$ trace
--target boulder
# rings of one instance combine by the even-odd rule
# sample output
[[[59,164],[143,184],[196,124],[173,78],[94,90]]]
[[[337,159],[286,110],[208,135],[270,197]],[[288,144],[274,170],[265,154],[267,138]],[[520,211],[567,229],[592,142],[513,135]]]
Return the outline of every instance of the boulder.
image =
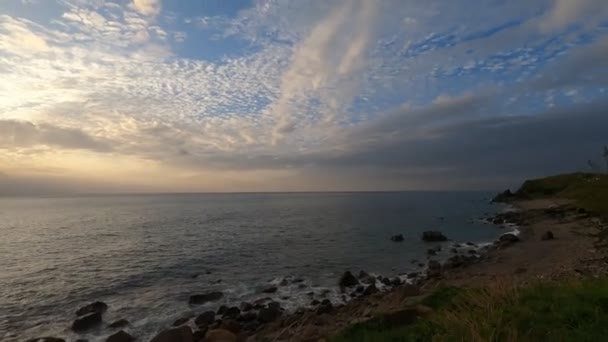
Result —
[[[217,315],[224,315],[227,311],[229,308],[229,307],[225,305],[221,305],[218,309],[217,311]],[[256,303],[257,305],[257,300]]]
[[[76,313],[77,316],[82,316],[91,313],[100,313],[102,314],[106,312],[108,307],[106,303],[100,301],[96,301],[94,302],[89,304],[77,310]]]
[[[241,311],[238,307],[231,307],[224,313],[223,317],[235,319],[240,315]]]
[[[223,293],[222,292],[214,291],[216,292],[212,292],[205,294],[199,294],[190,296],[189,303],[189,304],[198,305],[213,301],[217,301],[223,297]]]
[[[107,337],[106,342],[131,342],[135,340],[135,338],[129,334],[122,330],[119,331]]]
[[[196,317],[195,321],[195,325],[200,326],[208,326],[212,324],[215,320],[215,312],[210,310],[202,313]]]
[[[433,249],[428,249],[427,251],[427,255],[433,256],[437,254],[437,252]]]
[[[381,280],[381,283],[386,286],[391,286],[391,282],[389,278],[385,277],[384,276]]]
[[[320,304],[320,301],[316,299],[312,300],[310,304],[313,306],[315,306]]]
[[[184,326],[163,331],[156,335],[150,342],[194,342],[192,329],[188,326],[184,325]]]
[[[173,326],[176,327],[180,326],[186,323],[190,320],[191,317],[181,317],[174,321]]]
[[[434,260],[430,260],[428,263],[427,268],[427,277],[430,278],[437,277],[441,275],[441,265],[438,261]]]
[[[400,286],[402,283],[401,279],[399,277],[395,277],[390,281],[391,285],[392,286],[397,287],[395,286]]]
[[[505,242],[510,243],[519,242],[520,240],[518,236],[512,233],[508,233],[501,235],[499,239],[500,242]]]
[[[236,342],[239,340],[238,339],[237,335],[227,330],[221,329],[212,329],[214,330],[209,330],[206,335],[205,341],[208,342]]]
[[[447,237],[443,235],[440,231],[425,231],[422,236],[422,240],[426,242],[430,242],[447,241]]]
[[[221,329],[229,331],[235,334],[239,334],[241,330],[241,325],[237,321],[232,319],[222,321],[219,327],[219,329]]]
[[[240,307],[241,311],[246,312],[252,310],[254,308],[252,304],[247,302],[242,302],[240,305]]]
[[[365,287],[361,285],[357,286],[357,287],[355,291],[357,293],[362,293],[364,291]]]
[[[333,311],[333,306],[331,302],[327,299],[324,299],[318,307],[317,306],[316,313],[319,315],[329,313]]]
[[[267,288],[262,289],[262,293],[266,293],[269,294],[277,292],[278,288],[276,286],[272,286]]]
[[[65,342],[65,340],[61,338],[49,337],[38,337],[40,338],[35,338],[27,340],[26,342]]]
[[[404,240],[404,236],[401,234],[397,234],[399,235],[395,235],[391,237],[391,241],[398,242],[403,242]]]
[[[279,286],[287,286],[289,283],[288,279],[284,278],[280,281]]]
[[[350,271],[346,271],[341,277],[339,281],[339,286],[342,287],[350,287],[354,286],[359,285],[359,281],[354,277]]]
[[[79,318],[74,321],[71,328],[75,332],[82,332],[94,328],[102,323],[102,316],[101,312],[94,312],[83,316]]]
[[[500,224],[504,224],[505,222],[506,221],[502,218],[498,217],[492,220],[492,223],[495,224],[499,225]]]
[[[260,310],[258,314],[258,320],[263,323],[268,323],[273,321],[279,317],[282,313],[279,303],[275,302],[271,303],[266,307]]]
[[[195,330],[193,333],[193,338],[194,342],[200,342],[204,341],[208,328],[206,327],[202,327],[198,330]]]
[[[124,319],[120,319],[108,325],[109,328],[122,328],[129,325],[130,324],[128,320]]]
[[[554,235],[552,231],[547,231],[541,236],[541,240],[552,240],[554,239]]]
[[[472,242],[466,242],[465,245],[472,246],[476,246],[476,244]]]
[[[464,260],[462,256],[460,255],[455,255],[447,259],[444,265],[445,268],[455,268],[463,265],[464,264]]]
[[[252,311],[247,311],[249,312],[242,313],[237,319],[238,321],[245,322],[249,322],[253,321],[257,319],[257,315],[256,313]]]
[[[365,288],[365,290],[363,291],[363,295],[365,296],[368,296],[378,292],[378,290],[374,283],[372,284]]]

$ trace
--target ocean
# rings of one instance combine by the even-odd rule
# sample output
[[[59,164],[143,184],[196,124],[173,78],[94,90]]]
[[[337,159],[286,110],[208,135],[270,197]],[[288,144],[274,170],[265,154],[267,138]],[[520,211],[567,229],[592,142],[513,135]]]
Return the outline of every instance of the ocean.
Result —
[[[479,219],[502,209],[490,203],[491,193],[477,192],[387,192],[383,193],[262,193],[240,194],[170,194],[36,198],[0,198],[0,341],[19,341],[42,336],[102,340],[110,332],[103,328],[83,335],[71,334],[70,325],[79,307],[96,300],[104,301],[110,306],[103,319],[106,323],[123,318],[131,322],[130,332],[144,340],[185,314],[201,312],[222,304],[237,304],[269,295],[290,310],[310,304],[309,292],[321,293],[326,289],[332,301],[341,302],[336,282],[345,270],[393,276],[420,269],[417,260],[425,262],[427,249],[434,245],[421,242],[421,233],[426,230],[440,230],[454,242],[484,242],[494,240],[504,231]],[[225,295],[221,301],[199,307],[189,307],[188,296],[212,290],[222,291]],[[304,278],[304,286],[280,286],[277,292],[271,295],[259,293],[263,288],[280,282],[285,277]],[[406,240],[400,243],[389,240],[394,234],[403,234]]]

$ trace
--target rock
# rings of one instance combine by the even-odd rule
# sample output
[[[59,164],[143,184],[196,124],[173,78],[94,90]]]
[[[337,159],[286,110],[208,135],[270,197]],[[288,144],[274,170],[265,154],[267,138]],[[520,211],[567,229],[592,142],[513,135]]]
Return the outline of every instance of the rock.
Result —
[[[433,256],[437,254],[437,252],[433,249],[428,249],[427,252],[427,254]]]
[[[440,231],[425,231],[422,236],[422,240],[426,242],[427,242],[448,241],[447,237],[443,235]]]
[[[403,242],[404,240],[404,236],[401,234],[397,234],[399,235],[395,235],[391,237],[391,241],[398,242]]]
[[[229,307],[225,305],[221,305],[218,309],[217,311],[217,315],[224,315],[227,311],[229,308]]]
[[[106,339],[106,342],[131,342],[135,340],[135,338],[122,330],[121,330],[111,335]]]
[[[472,242],[466,242],[465,245],[472,246],[476,246],[476,244]]]
[[[390,282],[391,286],[397,287],[395,286],[400,286],[402,283],[401,279],[398,277],[394,277]]]
[[[339,281],[339,286],[342,287],[350,287],[354,286],[359,285],[359,281],[354,277],[350,271],[346,271],[341,277]]]
[[[421,262],[422,263],[418,263],[419,268],[420,267],[424,267],[425,265],[425,264]]]
[[[381,279],[381,283],[386,286],[391,286],[391,282],[389,278],[385,277]]]
[[[273,321],[279,317],[282,313],[281,309],[280,308],[280,304],[273,302],[272,305],[269,304],[269,306],[260,310],[258,314],[258,320],[263,323],[268,323]]]
[[[547,231],[541,236],[541,240],[552,240],[554,239],[554,235],[552,231]]]
[[[374,283],[366,287],[363,293],[364,296],[368,296],[378,292],[378,290]]]
[[[208,329],[207,327],[202,327],[202,328],[193,332],[193,338],[194,342],[202,342],[205,338],[206,333]]]
[[[500,242],[505,242],[510,243],[519,242],[520,240],[518,236],[512,233],[508,233],[501,235],[499,239]]]
[[[224,313],[223,317],[235,319],[240,315],[241,311],[238,307],[231,307]]]
[[[458,253],[458,249],[457,248],[453,248],[449,251],[451,251],[451,253]]]
[[[237,320],[243,322],[248,322],[253,321],[257,319],[257,314],[254,312],[250,311],[248,312],[242,313],[238,318]]]
[[[427,278],[431,278],[440,276],[441,274],[441,265],[438,261],[434,260],[430,260],[428,263],[427,268]]]
[[[276,286],[272,286],[267,288],[266,288],[262,290],[262,293],[266,293],[269,294],[277,292],[278,288]]]
[[[245,312],[249,311],[253,309],[253,305],[250,303],[246,302],[242,302],[240,305],[240,307],[241,311]]]
[[[102,314],[106,312],[108,307],[106,303],[100,301],[96,301],[94,302],[89,304],[77,310],[76,313],[77,316],[82,316],[91,313],[100,313]]]
[[[355,291],[357,293],[362,293],[364,291],[365,287],[361,285],[359,287],[358,285]]]
[[[300,284],[298,284],[298,289],[303,289],[307,287],[307,285],[302,283]]]
[[[206,335],[205,341],[208,342],[237,342],[238,340],[238,336],[233,333],[227,330],[221,329],[212,329],[214,330],[209,330]]]
[[[26,342],[65,342],[65,340],[60,338],[50,337],[42,337],[38,338],[35,338],[27,340]]]
[[[291,282],[296,283],[301,283],[305,281],[305,279],[303,278],[298,277],[300,278],[296,278]]]
[[[121,328],[129,325],[129,321],[125,319],[120,319],[108,325],[109,328]]]
[[[497,203],[502,202],[506,202],[513,199],[514,195],[509,189],[508,189],[501,193],[500,193],[493,198],[492,201],[493,202]]]
[[[410,272],[412,273],[408,273],[407,276],[408,279],[415,278],[419,276],[421,274],[418,272]]]
[[[82,332],[93,328],[101,324],[102,320],[102,314],[99,312],[93,312],[79,318],[74,321],[72,325],[72,330],[76,332]]]
[[[173,322],[173,327],[177,327],[182,325],[186,323],[190,320],[191,317],[182,317],[180,318],[179,318]]]
[[[464,260],[462,256],[460,255],[455,255],[449,258],[448,258],[444,264],[444,267],[447,268],[455,268],[463,265],[464,264]]]
[[[333,306],[331,302],[327,298],[326,300],[322,301],[320,305],[317,307],[316,312],[319,315],[325,314],[329,313],[333,311]]]
[[[311,301],[310,305],[311,304],[313,306],[319,305],[320,303],[320,301],[315,299],[316,300]]]
[[[287,279],[285,278],[283,278],[279,284],[279,286],[287,286],[289,283]]]
[[[496,225],[503,224],[505,223],[505,220],[502,218],[494,218],[492,221],[493,224],[498,224]]]
[[[314,296],[314,292],[313,291],[311,291],[305,294],[308,296]]]
[[[212,324],[215,320],[215,312],[210,310],[211,311],[208,311],[204,312],[197,316],[194,322],[196,326],[208,326]]]
[[[239,334],[241,330],[241,326],[240,325],[236,320],[228,319],[229,320],[222,321],[222,322],[219,327],[219,329],[221,329],[229,331],[235,334]]]
[[[156,335],[150,342],[194,342],[193,337],[192,329],[188,326],[184,325],[184,326],[163,331]]]
[[[213,301],[217,301],[223,297],[223,293],[221,292],[215,291],[217,292],[212,292],[205,294],[192,295],[189,300],[189,304],[198,305]]]

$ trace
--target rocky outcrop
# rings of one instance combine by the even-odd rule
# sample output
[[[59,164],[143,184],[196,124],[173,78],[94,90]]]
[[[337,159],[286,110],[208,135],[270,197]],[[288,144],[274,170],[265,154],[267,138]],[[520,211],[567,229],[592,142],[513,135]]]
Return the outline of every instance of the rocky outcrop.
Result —
[[[398,242],[403,242],[404,240],[404,236],[402,234],[398,234],[396,235],[395,235],[391,237],[391,241]]]
[[[75,320],[72,325],[71,329],[75,332],[83,332],[91,329],[98,326],[102,323],[102,316],[101,312],[94,312],[83,316]]]
[[[106,342],[130,342],[135,341],[135,338],[129,334],[122,330],[121,330],[109,336],[106,340]]]
[[[448,241],[447,237],[442,234],[442,232],[438,231],[424,231],[422,235],[422,240],[426,242],[435,242]]]
[[[372,283],[372,284],[365,288],[365,289],[363,292],[363,296],[368,296],[378,292],[378,290],[374,283]]]
[[[192,329],[188,326],[180,326],[182,327],[166,330],[161,332],[154,337],[150,342],[194,342]]]
[[[199,294],[190,296],[189,303],[189,304],[194,305],[198,305],[213,301],[217,301],[223,297],[223,293],[218,291],[214,292],[212,292],[205,294]]]
[[[359,284],[359,282],[350,271],[346,271],[341,277],[339,281],[339,286],[342,287],[350,287],[355,286]]]
[[[98,313],[102,314],[106,312],[108,308],[107,304],[103,302],[99,301],[95,301],[95,302],[89,304],[77,310],[76,313],[77,316],[82,316],[91,313]]]
[[[508,189],[501,193],[500,193],[493,198],[492,201],[493,202],[495,203],[508,202],[514,199],[515,197],[515,195],[509,190],[511,189]]]

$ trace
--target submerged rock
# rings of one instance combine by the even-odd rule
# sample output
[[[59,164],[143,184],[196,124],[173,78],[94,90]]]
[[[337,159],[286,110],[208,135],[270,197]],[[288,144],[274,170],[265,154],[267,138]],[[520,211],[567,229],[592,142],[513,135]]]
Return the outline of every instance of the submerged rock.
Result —
[[[438,231],[425,231],[422,236],[422,240],[426,242],[435,242],[446,241],[448,240],[446,236],[444,236],[442,232]]]
[[[192,329],[188,326],[180,326],[182,327],[166,330],[161,332],[154,337],[150,342],[194,342]]]
[[[246,312],[252,310],[254,308],[252,304],[247,302],[242,302],[240,305],[240,307],[241,311]]]
[[[554,239],[554,235],[552,231],[547,231],[541,236],[541,240],[552,240]]]
[[[341,277],[339,281],[339,286],[342,287],[350,287],[355,286],[359,284],[359,281],[354,277],[350,271],[346,271]]]
[[[192,304],[197,305],[206,303],[212,301],[216,301],[222,298],[224,293],[217,291],[216,292],[212,292],[205,294],[192,295],[189,300],[189,304]]]
[[[131,342],[135,340],[135,338],[129,334],[122,330],[121,330],[111,335],[106,339],[106,342]]]
[[[262,293],[266,293],[269,294],[277,292],[278,288],[276,286],[272,286],[267,288],[266,288],[262,290]]]
[[[82,332],[93,328],[101,324],[102,320],[102,314],[99,312],[94,312],[83,316],[75,320],[72,325],[71,329],[76,332]]]
[[[106,312],[108,307],[106,303],[100,301],[96,301],[94,302],[89,304],[77,310],[76,313],[77,316],[82,316],[91,313],[100,313],[102,314]]]
[[[398,242],[403,242],[404,240],[404,236],[401,234],[397,234],[399,235],[395,235],[391,237],[391,241]]]
[[[120,319],[108,325],[109,328],[121,328],[129,325],[130,324],[128,320],[124,319]]]

